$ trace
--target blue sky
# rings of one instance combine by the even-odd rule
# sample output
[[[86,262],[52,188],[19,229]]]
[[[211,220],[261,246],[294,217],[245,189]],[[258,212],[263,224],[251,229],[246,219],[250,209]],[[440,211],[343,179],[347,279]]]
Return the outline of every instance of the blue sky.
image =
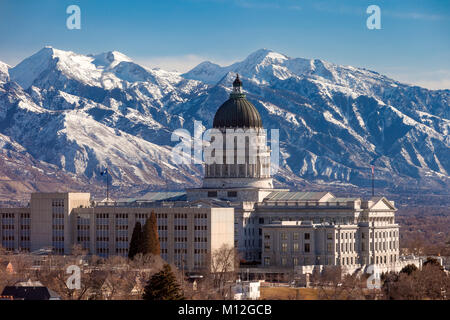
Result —
[[[268,48],[292,57],[318,58],[336,63],[369,68],[402,81],[432,88],[450,88],[450,1],[390,0],[386,1],[344,0],[325,1],[279,0],[181,0],[150,1],[132,0],[125,1],[101,0],[67,1],[63,0],[0,0],[0,60],[13,65],[47,45],[84,54],[116,50],[122,52],[141,64],[151,67],[159,66],[165,69],[185,71],[202,61],[208,60],[224,65],[240,60],[257,49]],[[81,30],[67,30],[66,25],[66,9],[71,3],[81,7]],[[367,17],[366,8],[374,4],[381,8],[381,30],[369,30],[366,26]]]

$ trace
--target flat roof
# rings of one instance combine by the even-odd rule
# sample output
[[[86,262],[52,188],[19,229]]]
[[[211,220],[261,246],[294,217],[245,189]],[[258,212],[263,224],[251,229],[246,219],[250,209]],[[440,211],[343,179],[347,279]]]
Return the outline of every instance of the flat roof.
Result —
[[[265,197],[263,201],[318,201],[324,197],[326,195],[330,193],[328,192],[300,192],[280,191],[274,191],[276,192],[272,192],[267,196]]]

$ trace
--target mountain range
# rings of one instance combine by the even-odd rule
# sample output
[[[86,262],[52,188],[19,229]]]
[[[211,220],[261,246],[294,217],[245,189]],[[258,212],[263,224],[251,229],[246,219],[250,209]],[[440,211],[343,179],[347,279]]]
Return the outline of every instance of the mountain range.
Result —
[[[371,165],[375,168],[375,187],[394,192],[411,192],[447,193],[450,181],[450,90],[431,90],[398,82],[377,72],[357,67],[337,65],[323,60],[294,58],[266,49],[257,50],[242,61],[225,67],[206,61],[184,74],[141,66],[122,53],[115,51],[94,55],[85,55],[46,47],[12,67],[0,61],[0,200],[19,198],[25,193],[37,190],[46,191],[65,188],[101,193],[105,182],[99,171],[106,167],[111,175],[112,188],[117,197],[134,195],[153,190],[176,190],[199,185],[203,174],[201,165],[176,164],[171,156],[172,147],[178,142],[170,141],[173,131],[182,127],[192,132],[194,120],[201,121],[206,128],[211,127],[215,111],[227,99],[236,73],[241,77],[247,97],[259,111],[266,129],[280,129],[280,169],[275,177],[276,185],[293,188],[316,188],[369,189],[371,184]]]

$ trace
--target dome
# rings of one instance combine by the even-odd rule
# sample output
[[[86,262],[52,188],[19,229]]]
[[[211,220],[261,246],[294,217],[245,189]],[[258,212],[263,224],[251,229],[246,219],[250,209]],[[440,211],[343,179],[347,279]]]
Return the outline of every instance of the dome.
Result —
[[[255,106],[246,99],[245,94],[242,93],[242,83],[237,74],[236,80],[233,83],[233,91],[230,95],[230,98],[219,107],[214,117],[213,124],[213,128],[262,128],[262,123],[260,115]]]

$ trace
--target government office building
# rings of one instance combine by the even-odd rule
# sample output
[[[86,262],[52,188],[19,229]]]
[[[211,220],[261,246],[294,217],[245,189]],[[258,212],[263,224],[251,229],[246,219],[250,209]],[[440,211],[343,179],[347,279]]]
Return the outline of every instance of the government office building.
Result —
[[[161,251],[161,258],[186,270],[204,269],[210,258],[209,254],[223,245],[234,246],[234,209],[217,206],[215,207],[200,202],[180,205],[175,201],[164,203],[156,201],[125,203],[91,203],[90,193],[32,193],[30,206],[25,208],[0,208],[1,245],[8,250],[26,251],[30,252],[45,248],[52,248],[55,254],[70,254],[74,245],[79,245],[90,253],[103,257],[114,255],[127,256],[129,243],[135,225],[137,221],[143,225],[152,212],[156,213]],[[170,197],[171,193],[165,194]]]
[[[260,115],[255,106],[248,101],[242,90],[242,81],[237,76],[228,100],[217,109],[212,127],[225,136],[229,129],[252,129],[256,134],[256,140],[244,140],[244,144],[239,144],[238,139],[224,139],[222,155],[229,149],[236,152],[233,160],[207,162],[202,186],[188,189],[184,192],[168,192],[150,193],[137,200],[113,202],[91,202],[89,193],[76,193],[32,194],[29,208],[0,208],[0,223],[2,246],[11,249],[35,250],[44,247],[52,247],[55,252],[67,254],[75,243],[81,245],[91,253],[102,256],[117,255],[126,256],[133,227],[137,221],[143,223],[153,210],[157,215],[162,258],[179,266],[183,265],[190,270],[201,269],[213,251],[224,244],[234,246],[243,260],[256,263],[262,270],[306,270],[314,267],[341,266],[349,272],[364,269],[375,263],[382,271],[397,270],[402,266],[399,260],[399,226],[395,222],[396,209],[393,202],[383,197],[376,197],[366,200],[358,197],[350,198],[339,198],[329,192],[292,191],[274,188],[270,170],[270,152]],[[244,156],[238,159],[236,150],[244,149]]]

